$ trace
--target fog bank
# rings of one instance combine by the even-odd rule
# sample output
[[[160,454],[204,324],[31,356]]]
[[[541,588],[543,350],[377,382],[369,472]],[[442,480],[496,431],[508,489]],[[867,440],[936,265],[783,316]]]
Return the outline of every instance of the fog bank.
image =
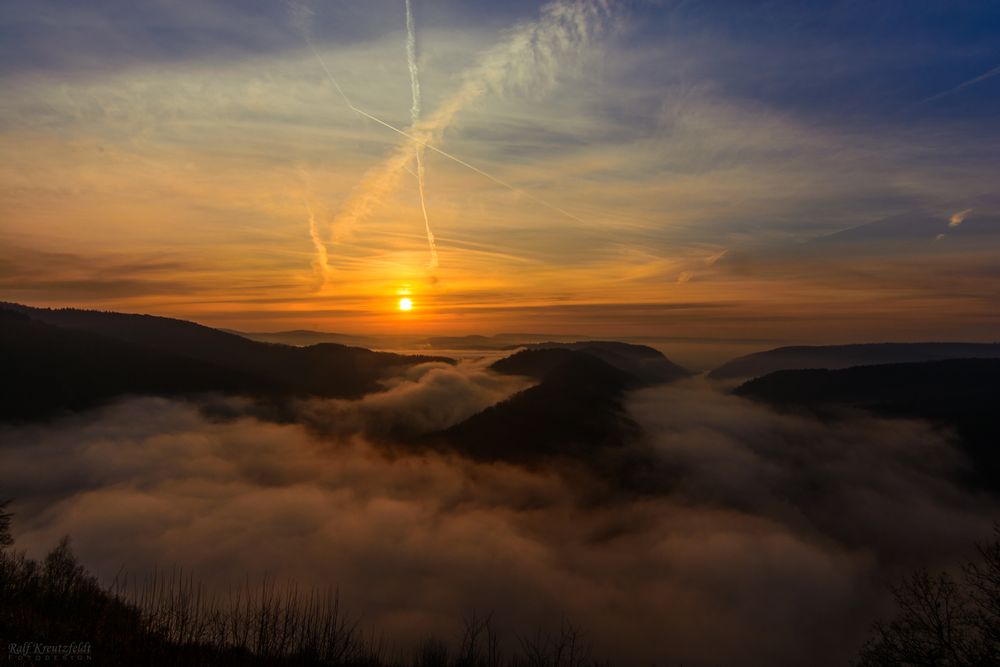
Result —
[[[454,454],[408,451],[404,442],[386,449],[384,439],[397,429],[425,432],[446,426],[516,390],[521,382],[466,365],[454,370],[429,363],[385,392],[356,401],[308,401],[299,423],[277,423],[250,415],[238,402],[225,420],[196,403],[139,398],[55,423],[0,429],[0,495],[15,497],[17,544],[37,556],[70,533],[84,564],[107,581],[123,568],[137,574],[177,564],[219,588],[265,574],[307,585],[338,585],[345,605],[368,626],[403,646],[430,633],[452,639],[463,613],[493,611],[502,631],[525,634],[569,619],[586,630],[597,652],[620,664],[843,664],[857,649],[873,617],[886,607],[886,581],[918,564],[948,565],[989,534],[997,506],[947,480],[963,464],[945,434],[919,422],[887,421],[854,414],[834,422],[784,415],[694,382],[636,392],[628,407],[647,434],[635,447],[665,479],[656,493],[609,495],[596,505],[584,487],[604,485],[600,472],[475,463]]]

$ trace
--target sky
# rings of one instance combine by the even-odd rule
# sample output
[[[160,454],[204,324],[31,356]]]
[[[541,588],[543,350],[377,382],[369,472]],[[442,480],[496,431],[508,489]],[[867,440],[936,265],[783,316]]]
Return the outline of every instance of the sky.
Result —
[[[974,1],[784,2],[557,0],[553,3],[411,0],[413,62],[409,62],[405,0],[244,2],[70,2],[13,0],[0,13],[0,300],[160,314],[249,331],[313,329],[351,333],[456,334],[523,331],[684,340],[823,343],[882,340],[998,340],[1000,310],[1000,4]]]

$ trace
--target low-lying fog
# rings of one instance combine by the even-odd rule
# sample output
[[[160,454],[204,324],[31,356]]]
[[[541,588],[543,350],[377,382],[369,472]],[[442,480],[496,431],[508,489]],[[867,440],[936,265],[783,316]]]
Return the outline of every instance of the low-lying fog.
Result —
[[[362,401],[312,400],[301,403],[291,424],[264,420],[242,399],[219,397],[204,404],[148,398],[122,401],[104,409],[42,425],[3,428],[0,432],[0,488],[15,499],[17,545],[38,557],[69,533],[84,565],[108,582],[123,568],[136,574],[179,565],[218,589],[266,573],[279,579],[339,588],[344,605],[368,628],[403,646],[428,634],[452,639],[464,613],[491,611],[507,635],[557,627],[566,618],[587,632],[596,653],[617,663],[728,664],[843,664],[857,651],[874,617],[888,609],[887,583],[918,565],[947,566],[968,555],[974,542],[990,537],[994,503],[946,480],[962,464],[945,434],[919,422],[881,420],[857,415],[829,422],[781,414],[724,393],[699,380],[639,391],[629,398],[629,412],[647,434],[636,446],[655,453],[655,471],[670,471],[661,491],[635,494],[609,484],[593,466],[554,462],[531,469],[388,444],[379,437],[399,426],[426,433],[455,423],[528,385],[467,362],[456,367],[427,363]]]

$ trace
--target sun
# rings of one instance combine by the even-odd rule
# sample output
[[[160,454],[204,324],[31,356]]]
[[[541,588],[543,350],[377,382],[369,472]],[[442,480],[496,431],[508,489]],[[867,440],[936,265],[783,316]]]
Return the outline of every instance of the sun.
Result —
[[[405,297],[400,299],[399,298],[398,307],[400,311],[408,311],[412,310],[413,306],[413,301],[409,298]]]

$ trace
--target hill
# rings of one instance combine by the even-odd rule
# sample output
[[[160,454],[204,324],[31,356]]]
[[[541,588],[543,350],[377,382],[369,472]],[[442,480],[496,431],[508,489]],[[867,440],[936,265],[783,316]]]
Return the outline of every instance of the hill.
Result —
[[[31,319],[21,313],[0,309],[0,361],[5,377],[0,387],[0,419],[13,420],[34,419],[64,411],[92,407],[115,396],[127,394],[172,395],[222,391],[237,393],[269,393],[277,388],[266,379],[202,361],[156,351],[87,332],[68,330]]]
[[[815,369],[778,371],[750,381],[737,388],[734,393],[779,407],[821,410],[831,407],[850,407],[863,409],[882,416],[926,419],[954,430],[963,449],[974,465],[974,472],[979,481],[995,490],[1000,490],[1000,425],[996,418],[997,389],[1000,385],[1000,359],[953,359],[913,363],[864,366],[835,370]]]
[[[551,342],[538,343],[525,346],[526,350],[569,350],[587,353],[632,376],[639,382],[645,384],[656,384],[669,382],[691,376],[690,372],[666,358],[661,352],[649,346],[610,341],[583,341],[571,343]],[[517,355],[508,359],[513,360]]]
[[[744,379],[762,376],[779,370],[796,369],[838,369],[866,365],[904,363],[949,359],[978,358],[1000,358],[1000,343],[975,343],[932,342],[928,343],[887,343],[815,346],[789,346],[738,357],[718,367],[708,375],[714,379]]]
[[[473,458],[522,462],[555,456],[589,458],[592,449],[625,444],[638,434],[638,426],[626,416],[621,401],[626,390],[636,386],[635,379],[597,358],[580,351],[545,351],[545,371],[540,383],[513,396],[446,430],[440,437],[453,448]]]
[[[191,322],[152,316],[66,309],[54,310],[0,303],[4,323],[0,354],[6,373],[4,391],[10,402],[2,411],[5,418],[31,418],[61,410],[86,407],[120,394],[183,394],[217,391],[273,396],[314,395],[332,397],[355,397],[380,389],[379,380],[409,365],[444,358],[400,355],[334,344],[297,347],[257,342]]]
[[[602,450],[619,447],[638,437],[640,428],[625,412],[623,401],[628,390],[688,376],[686,372],[670,362],[658,351],[642,346],[603,342],[599,343],[548,344],[533,346],[494,363],[490,368],[501,373],[527,376],[539,380],[538,384],[457,424],[436,437],[451,447],[474,458],[523,462],[551,457],[567,457],[588,462]]]
[[[308,330],[295,330],[271,332],[249,332],[226,329],[219,330],[258,342],[275,343],[300,347],[324,343],[332,343],[360,347],[372,347],[373,340],[364,336]]]

